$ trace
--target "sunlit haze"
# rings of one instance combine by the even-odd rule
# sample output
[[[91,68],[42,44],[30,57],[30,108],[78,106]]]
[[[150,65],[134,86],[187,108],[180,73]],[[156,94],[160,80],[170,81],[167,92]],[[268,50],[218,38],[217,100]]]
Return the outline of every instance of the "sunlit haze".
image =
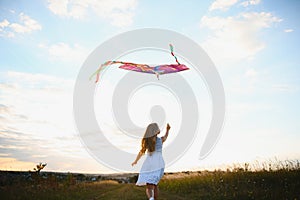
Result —
[[[166,171],[179,171],[224,168],[237,163],[300,159],[300,105],[300,70],[299,66],[300,38],[299,1],[244,0],[228,1],[219,0],[197,1],[173,1],[107,0],[97,1],[45,0],[19,1],[1,0],[0,7],[0,170],[32,170],[38,162],[48,163],[45,170],[51,171],[95,173],[114,173],[115,171],[97,162],[82,143],[74,121],[73,112],[73,91],[77,76],[82,65],[90,53],[102,43],[112,37],[124,32],[141,28],[158,28],[172,30],[187,36],[196,42],[205,50],[216,66],[224,85],[226,100],[226,117],[221,137],[212,152],[203,160],[199,160],[199,153],[211,122],[212,110],[210,95],[203,79],[196,75],[194,68],[184,57],[177,57],[191,69],[179,73],[187,80],[195,94],[199,108],[199,124],[197,136],[188,150],[179,160],[167,168]],[[163,107],[166,115],[166,121],[161,128],[161,137],[164,133],[167,121],[171,126],[170,135],[164,146],[170,145],[178,133],[181,123],[181,106],[176,97],[169,91],[158,84],[144,87],[135,91],[128,103],[128,112],[131,119],[137,126],[144,127],[153,120],[150,113],[153,106],[159,105]],[[140,138],[133,138],[123,133],[116,123],[112,114],[112,96],[117,83],[127,73],[137,73],[120,69],[116,66],[105,69],[95,91],[95,110],[97,121],[112,144],[127,152],[138,153],[140,146]],[[151,50],[143,50],[120,57],[120,60],[139,63],[157,64],[174,62],[173,57],[167,52]],[[154,75],[140,73],[143,76],[153,76],[153,80],[159,82]],[[167,80],[169,75],[161,75],[161,79]],[[129,166],[133,160],[128,160]]]

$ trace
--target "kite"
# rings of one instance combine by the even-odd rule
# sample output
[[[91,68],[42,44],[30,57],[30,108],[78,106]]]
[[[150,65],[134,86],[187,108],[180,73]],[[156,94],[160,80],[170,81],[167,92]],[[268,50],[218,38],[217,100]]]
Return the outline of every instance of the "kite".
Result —
[[[100,72],[106,67],[110,65],[117,64],[122,64],[119,68],[132,71],[146,73],[155,74],[159,81],[159,75],[174,73],[186,70],[190,70],[189,69],[186,65],[179,63],[179,62],[173,51],[174,49],[172,45],[170,43],[170,51],[172,56],[174,57],[177,64],[165,64],[152,66],[145,64],[140,64],[128,62],[118,61],[108,61],[100,65],[99,69],[93,74],[91,75],[90,80],[96,75],[96,84],[99,80],[100,76]]]

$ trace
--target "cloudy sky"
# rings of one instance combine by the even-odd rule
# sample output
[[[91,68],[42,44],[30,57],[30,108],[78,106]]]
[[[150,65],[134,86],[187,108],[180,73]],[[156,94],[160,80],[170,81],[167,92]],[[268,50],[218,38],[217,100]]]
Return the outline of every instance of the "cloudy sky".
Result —
[[[103,0],[98,1],[92,0],[21,0],[17,1],[4,0],[0,2],[0,129],[0,170],[30,170],[39,162],[48,162],[47,170],[99,173],[113,172],[112,170],[98,163],[86,150],[76,130],[73,118],[73,90],[77,75],[83,63],[90,53],[104,41],[123,32],[140,28],[160,28],[172,30],[185,35],[198,43],[207,53],[216,65],[224,85],[226,97],[226,118],[221,138],[210,155],[204,160],[198,160],[200,147],[203,141],[203,134],[199,134],[190,148],[180,160],[171,166],[168,170],[180,170],[199,169],[236,163],[293,159],[300,159],[300,113],[300,77],[299,59],[300,45],[299,34],[300,24],[299,15],[300,3],[296,0],[228,0],[186,1],[179,1]],[[110,112],[103,110],[104,116],[98,116],[99,122],[107,125],[107,137],[118,146],[133,152],[139,148],[139,143],[125,138],[109,118]],[[111,91],[103,86],[111,80],[117,80],[118,76],[114,76],[114,71],[107,70],[107,74],[104,78],[100,95],[106,96]],[[139,110],[129,107],[133,121],[142,126],[148,123],[147,119],[141,120]],[[173,135],[170,140],[175,138],[182,119],[166,115],[172,125]],[[135,102],[142,101],[154,88],[149,87],[135,94]],[[176,100],[169,96],[169,103],[163,99],[157,103],[170,106],[169,110],[176,110]],[[183,75],[188,78],[193,76],[193,69]],[[150,59],[160,56],[146,54]],[[207,99],[202,106],[210,105]],[[209,110],[204,110],[208,117]],[[95,109],[101,109],[98,104]],[[161,91],[162,95],[168,92]],[[128,72],[119,71],[120,74]]]

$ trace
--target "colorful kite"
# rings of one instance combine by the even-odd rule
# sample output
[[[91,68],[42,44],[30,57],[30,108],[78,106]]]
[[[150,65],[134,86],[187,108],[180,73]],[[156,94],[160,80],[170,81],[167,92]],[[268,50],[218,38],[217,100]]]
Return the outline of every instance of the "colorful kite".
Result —
[[[96,76],[96,83],[99,81],[100,73],[104,68],[110,65],[117,64],[122,64],[119,68],[132,71],[138,72],[155,74],[159,80],[159,75],[178,72],[186,70],[190,69],[189,68],[183,64],[180,64],[176,56],[174,55],[173,51],[173,47],[170,43],[169,47],[170,46],[171,55],[174,57],[177,64],[165,64],[153,66],[150,66],[146,64],[140,64],[128,62],[116,61],[108,61],[102,64],[99,68],[90,78],[90,81],[95,74]]]

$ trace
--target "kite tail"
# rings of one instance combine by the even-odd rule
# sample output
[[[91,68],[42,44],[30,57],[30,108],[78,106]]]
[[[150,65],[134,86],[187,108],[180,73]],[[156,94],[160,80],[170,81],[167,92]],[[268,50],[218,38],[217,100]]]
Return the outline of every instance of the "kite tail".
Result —
[[[100,67],[90,76],[89,80],[91,80],[96,74],[96,82],[95,80],[96,84],[99,80],[100,78],[100,72],[106,67],[113,64],[126,64],[133,65],[139,67],[137,66],[141,66],[141,65],[142,64],[138,64],[129,62],[117,61],[108,61],[100,65]],[[142,66],[149,67],[148,65],[142,65]]]
[[[169,44],[170,48],[171,54],[175,59],[175,61],[176,61],[179,66],[180,64],[177,58],[174,54],[174,52],[173,54],[174,48],[172,44]]]
[[[95,83],[96,83],[98,82],[100,77],[100,73],[103,69],[105,67],[109,65],[114,64],[115,61],[108,61],[104,63],[100,65],[100,66],[89,78],[90,81],[96,74],[96,79]]]

